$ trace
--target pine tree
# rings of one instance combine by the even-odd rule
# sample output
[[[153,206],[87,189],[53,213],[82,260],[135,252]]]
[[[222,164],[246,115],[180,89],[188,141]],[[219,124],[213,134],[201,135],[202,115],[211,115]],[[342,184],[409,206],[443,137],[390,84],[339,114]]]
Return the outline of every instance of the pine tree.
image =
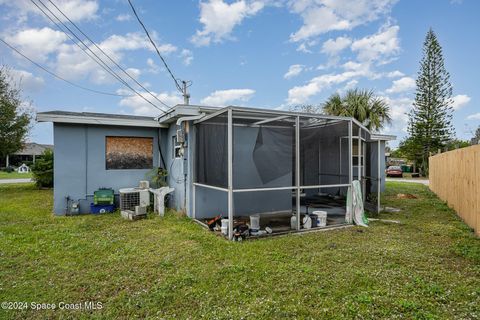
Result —
[[[471,145],[473,145],[480,144],[480,125],[476,130],[474,136],[470,141]]]
[[[445,68],[443,55],[441,47],[434,31],[431,28],[427,33],[423,47],[423,56],[420,64],[420,68],[416,82],[416,92],[413,107],[409,114],[408,132],[413,144],[418,148],[422,150],[417,162],[418,162],[423,174],[428,175],[428,158],[430,154],[445,147],[446,143],[454,137],[454,129],[452,125],[452,114],[453,110],[452,105],[452,87],[449,80],[450,76]]]

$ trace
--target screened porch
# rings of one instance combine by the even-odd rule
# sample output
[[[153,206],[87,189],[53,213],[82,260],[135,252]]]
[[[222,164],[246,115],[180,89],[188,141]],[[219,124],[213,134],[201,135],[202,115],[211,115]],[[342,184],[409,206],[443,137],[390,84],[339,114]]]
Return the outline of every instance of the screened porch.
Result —
[[[234,107],[226,107],[195,122],[194,165],[192,203],[193,218],[203,222],[219,215],[228,219],[228,238],[232,239],[235,227],[240,224],[247,223],[250,215],[259,215],[261,228],[269,227],[273,234],[306,230],[302,223],[306,215],[320,210],[327,213],[326,226],[309,228],[327,228],[351,224],[353,219],[347,214],[347,198],[353,179],[361,182],[365,205],[369,201],[373,210],[379,210],[379,175],[380,141],[371,140],[369,131],[353,119],[321,115]]]

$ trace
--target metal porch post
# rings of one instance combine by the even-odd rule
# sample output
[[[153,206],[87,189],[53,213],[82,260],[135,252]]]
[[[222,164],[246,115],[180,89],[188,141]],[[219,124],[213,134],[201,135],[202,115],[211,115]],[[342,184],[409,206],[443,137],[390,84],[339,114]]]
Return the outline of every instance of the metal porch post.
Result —
[[[349,147],[348,145],[349,151],[348,155],[349,157],[349,178],[350,190],[349,194],[351,201],[351,206],[350,208],[351,216],[348,222],[348,223],[352,223],[353,219],[353,184],[352,186],[353,178],[353,158],[352,160],[353,154],[353,140],[352,135],[353,131],[353,123],[351,119],[348,124],[348,125]]]
[[[297,226],[297,230],[300,230],[301,225],[300,222],[301,215],[300,214],[301,205],[300,204],[300,118],[301,117],[297,116],[295,122],[295,160],[296,194],[296,204]]]
[[[231,241],[233,238],[233,220],[234,216],[233,207],[233,126],[232,111],[231,107],[228,111],[228,125],[227,123],[228,131],[227,136],[228,136],[227,140],[228,150],[228,217],[229,221],[228,226],[228,236]]]
[[[377,185],[377,213],[380,213],[380,205],[381,205],[380,201],[380,197],[381,179],[381,164],[380,166],[381,160],[381,145],[380,140],[378,140],[377,161],[378,162],[377,167],[378,172]]]
[[[192,182],[192,218],[195,219],[196,219],[196,187]]]
[[[358,146],[357,155],[358,159],[357,164],[357,171],[358,179],[361,183],[362,181],[361,172],[360,168],[362,167],[361,156],[361,148],[362,150],[361,143],[361,129],[359,126],[358,133]]]

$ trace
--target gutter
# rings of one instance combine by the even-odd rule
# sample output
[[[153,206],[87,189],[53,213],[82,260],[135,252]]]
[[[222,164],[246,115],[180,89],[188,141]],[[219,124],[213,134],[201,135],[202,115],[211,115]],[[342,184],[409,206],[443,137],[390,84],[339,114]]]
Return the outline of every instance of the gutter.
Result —
[[[198,120],[206,116],[206,113],[203,112],[198,115],[188,116],[178,118],[176,122],[176,125],[179,126],[185,121],[189,121]]]

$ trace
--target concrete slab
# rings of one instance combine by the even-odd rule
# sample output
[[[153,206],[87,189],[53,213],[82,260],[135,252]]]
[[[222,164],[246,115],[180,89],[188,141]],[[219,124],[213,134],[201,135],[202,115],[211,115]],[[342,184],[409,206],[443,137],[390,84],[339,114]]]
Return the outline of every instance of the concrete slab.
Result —
[[[7,184],[24,183],[28,183],[33,182],[33,180],[29,178],[23,179],[24,178],[20,179],[0,179],[0,184]]]

